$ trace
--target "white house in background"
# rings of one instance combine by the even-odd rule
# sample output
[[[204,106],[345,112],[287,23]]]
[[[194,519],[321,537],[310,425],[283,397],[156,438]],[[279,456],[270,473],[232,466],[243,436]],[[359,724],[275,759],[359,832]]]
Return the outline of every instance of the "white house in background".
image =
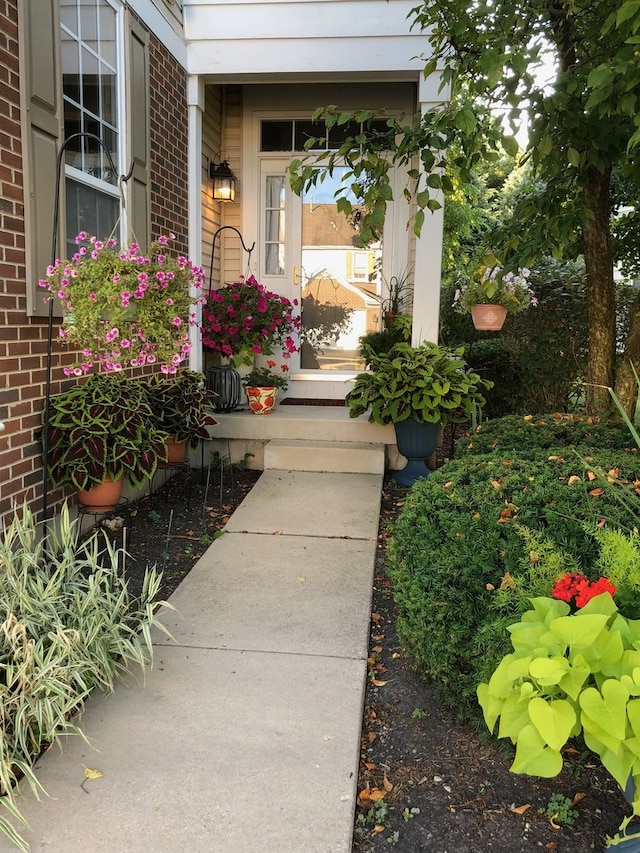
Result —
[[[327,252],[323,262],[317,257],[326,246],[326,231],[310,228],[309,219],[318,205],[333,205],[334,185],[318,186],[308,198],[297,198],[289,188],[286,171],[291,158],[302,153],[306,136],[318,134],[309,117],[318,106],[334,104],[346,110],[361,108],[386,109],[408,114],[433,108],[442,99],[436,81],[422,79],[423,60],[416,58],[429,48],[424,36],[410,29],[409,13],[415,1],[409,0],[184,0],[183,11],[189,81],[190,234],[202,233],[204,262],[209,263],[214,221],[210,217],[208,165],[226,160],[239,181],[235,203],[222,206],[221,223],[236,227],[253,251],[249,257],[232,229],[221,232],[216,244],[214,263],[216,282],[232,280],[248,268],[270,289],[296,299],[309,284],[309,273],[328,268],[340,279],[347,277],[345,270],[330,268],[341,253]],[[407,227],[409,208],[402,197],[403,173],[395,174],[395,202],[389,205],[382,244],[377,288],[382,297],[381,283],[409,268],[413,269],[415,283],[413,309],[415,343],[425,339],[437,340],[438,326],[442,224],[442,211],[429,215],[419,241]],[[311,366],[298,356],[292,363],[290,392],[294,397],[343,397],[346,378],[355,372],[338,353]],[[347,334],[343,342],[351,350],[353,342]]]

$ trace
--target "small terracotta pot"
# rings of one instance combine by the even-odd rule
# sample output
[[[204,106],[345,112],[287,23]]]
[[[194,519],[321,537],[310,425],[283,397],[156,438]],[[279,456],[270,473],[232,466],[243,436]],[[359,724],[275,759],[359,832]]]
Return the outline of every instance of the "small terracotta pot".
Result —
[[[249,407],[252,413],[257,414],[267,414],[271,413],[277,397],[278,391],[278,387],[255,387],[247,386],[245,390]]]
[[[478,304],[471,307],[471,312],[474,325],[477,330],[488,330],[497,331],[501,329],[505,321],[507,312],[504,306],[489,304]]]
[[[122,493],[123,485],[123,476],[117,479],[108,478],[104,481],[87,490],[78,490],[78,498],[80,503],[86,512],[93,512],[97,513],[108,512],[114,509],[117,505]]]
[[[174,436],[169,436],[166,443],[167,449],[167,463],[160,463],[161,467],[163,464],[170,465],[178,464],[183,461],[186,455],[187,444],[186,440],[180,441],[178,442]]]

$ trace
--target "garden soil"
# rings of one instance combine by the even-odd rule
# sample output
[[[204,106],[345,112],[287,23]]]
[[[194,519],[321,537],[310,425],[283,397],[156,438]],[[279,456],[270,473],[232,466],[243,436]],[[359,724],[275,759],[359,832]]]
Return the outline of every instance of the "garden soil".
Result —
[[[510,774],[510,756],[474,729],[458,725],[452,712],[437,706],[428,686],[414,678],[396,635],[393,591],[386,574],[386,552],[394,523],[408,493],[389,478],[384,483],[374,583],[367,684],[363,726],[353,853],[378,853],[395,850],[401,853],[511,853],[539,850],[549,853],[584,853],[604,849],[606,835],[614,833],[628,809],[616,784],[593,757],[576,743],[566,752],[566,768],[559,777],[548,780]],[[259,472],[224,466],[213,471],[208,482],[203,482],[200,471],[181,471],[152,496],[133,504],[126,542],[128,555],[124,567],[133,594],[139,589],[146,566],[155,564],[164,572],[160,597],[167,598],[202,555],[259,477]],[[320,791],[318,808],[324,800]]]

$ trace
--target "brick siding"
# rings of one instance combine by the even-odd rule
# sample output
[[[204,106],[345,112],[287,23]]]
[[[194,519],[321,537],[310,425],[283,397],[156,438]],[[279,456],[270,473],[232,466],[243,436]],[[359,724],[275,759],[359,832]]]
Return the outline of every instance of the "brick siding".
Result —
[[[187,198],[188,111],[186,94],[187,80],[186,72],[152,35],[150,39],[150,81],[151,213],[152,235],[174,233],[177,239],[173,245],[182,252],[187,253],[188,223]]]
[[[22,149],[20,115],[18,43],[18,0],[0,0],[0,419],[6,426],[0,434],[0,532],[16,507],[26,501],[37,516],[40,511],[42,496],[42,461],[40,444],[37,437],[45,394],[47,339],[47,320],[27,315]],[[187,126],[186,73],[152,35],[150,40],[151,118],[151,156],[150,163],[152,232],[154,236],[171,231],[177,235],[176,247],[187,253]],[[54,336],[54,372],[50,392],[56,394],[74,382],[63,378],[58,366],[73,361],[73,355],[61,349]],[[48,503],[52,511],[63,496],[59,490],[49,492]]]

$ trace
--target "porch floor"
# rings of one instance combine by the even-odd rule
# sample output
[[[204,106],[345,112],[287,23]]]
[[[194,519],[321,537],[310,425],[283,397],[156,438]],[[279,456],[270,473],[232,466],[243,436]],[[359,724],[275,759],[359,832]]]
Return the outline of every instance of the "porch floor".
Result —
[[[392,469],[402,467],[403,461],[398,462],[395,433],[392,425],[383,426],[369,423],[366,416],[350,419],[348,407],[295,405],[277,405],[270,415],[255,415],[246,407],[227,413],[215,414],[219,424],[210,430],[212,440],[206,444],[204,452],[217,452],[224,459],[234,462],[245,460],[250,468],[264,470],[264,452],[266,444],[273,440],[292,440],[297,441],[366,444],[385,447],[387,463]]]

